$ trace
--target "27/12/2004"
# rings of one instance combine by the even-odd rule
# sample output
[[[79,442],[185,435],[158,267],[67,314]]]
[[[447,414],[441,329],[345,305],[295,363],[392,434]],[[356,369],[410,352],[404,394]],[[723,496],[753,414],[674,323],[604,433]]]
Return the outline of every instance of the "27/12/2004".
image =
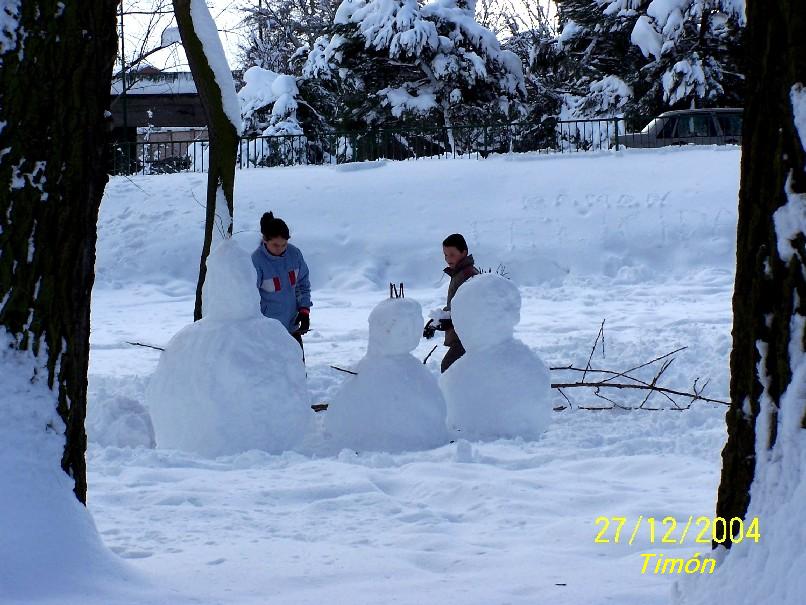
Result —
[[[642,531],[648,533],[649,543],[684,544],[687,538],[695,543],[708,544],[714,543],[721,544],[727,541],[737,544],[746,539],[758,543],[760,539],[759,521],[758,516],[748,520],[735,517],[728,520],[721,517],[691,516],[683,522],[672,516],[666,516],[659,520],[655,517],[641,515],[630,525],[631,529],[628,540],[624,540],[625,533],[623,529],[627,523],[627,517],[612,517],[600,516],[595,518],[595,526],[601,526],[593,542],[604,544],[617,544],[625,542],[631,546]]]

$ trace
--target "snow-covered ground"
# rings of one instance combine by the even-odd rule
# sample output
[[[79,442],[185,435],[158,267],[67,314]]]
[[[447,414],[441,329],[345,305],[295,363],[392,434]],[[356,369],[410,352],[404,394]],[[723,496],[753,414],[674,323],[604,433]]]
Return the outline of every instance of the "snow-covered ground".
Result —
[[[641,574],[642,552],[689,555],[709,548],[701,544],[650,544],[648,532],[640,532],[632,546],[594,543],[597,516],[687,517],[713,515],[724,437],[723,406],[697,403],[685,411],[585,411],[575,405],[608,404],[587,391],[567,389],[575,409],[554,412],[548,432],[538,441],[458,442],[427,452],[395,454],[343,451],[335,457],[311,451],[271,456],[258,450],[212,460],[168,450],[105,446],[118,438],[102,411],[126,398],[140,403],[160,353],[125,343],[131,341],[163,346],[191,317],[202,234],[205,175],[185,174],[112,179],[101,209],[96,283],[93,296],[89,437],[89,509],[106,544],[148,578],[148,586],[119,602],[178,603],[442,603],[667,604],[676,576]],[[553,157],[529,155],[478,160],[444,160],[240,171],[236,179],[235,237],[247,251],[257,246],[259,215],[270,209],[286,220],[310,267],[314,302],[305,350],[311,402],[329,401],[346,376],[329,365],[349,368],[365,354],[369,311],[388,295],[389,281],[406,284],[406,294],[429,310],[445,303],[441,239],[453,232],[464,232],[479,267],[503,269],[522,288],[523,308],[516,334],[550,366],[585,365],[601,323],[605,319],[605,355],[597,348],[593,366],[624,370],[685,345],[664,376],[664,384],[685,390],[708,379],[707,396],[727,400],[739,155],[736,149],[701,148]],[[424,359],[436,341],[422,341],[414,355]],[[442,346],[429,358],[428,369],[437,374]],[[621,402],[638,403],[634,395],[607,392]],[[668,409],[670,403],[655,395],[650,404]],[[579,377],[554,371],[553,382]]]

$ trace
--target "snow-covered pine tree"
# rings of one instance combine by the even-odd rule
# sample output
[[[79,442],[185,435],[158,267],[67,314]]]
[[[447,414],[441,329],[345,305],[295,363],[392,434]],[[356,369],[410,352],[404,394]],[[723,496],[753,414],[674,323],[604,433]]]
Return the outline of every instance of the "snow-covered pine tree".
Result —
[[[558,86],[567,90],[564,100],[565,109],[563,117],[578,118],[608,117],[623,114],[633,96],[633,84],[638,70],[645,62],[629,38],[639,11],[650,0],[556,0],[560,31],[554,45],[545,47],[536,57],[534,67],[538,73],[551,72]]]
[[[637,99],[635,112],[650,116],[671,108],[727,106],[741,106],[744,88],[741,64],[741,51],[743,28],[741,10],[735,0],[653,0],[643,9],[634,26],[631,38],[649,62],[642,69],[636,85]]]
[[[240,9],[244,12],[243,26],[247,33],[246,40],[240,47],[242,68],[246,69],[255,66],[278,73],[299,76],[307,54],[317,38],[324,34],[333,20],[338,3],[334,0],[250,0]]]
[[[331,32],[316,41],[303,71],[306,78],[319,80],[327,91],[342,102],[334,123],[343,128],[396,125],[408,120],[448,126],[455,124],[511,118],[519,113],[526,94],[521,62],[513,53],[503,50],[494,34],[474,21],[475,2],[471,0],[439,0],[420,6],[416,0],[344,0],[337,11]]]

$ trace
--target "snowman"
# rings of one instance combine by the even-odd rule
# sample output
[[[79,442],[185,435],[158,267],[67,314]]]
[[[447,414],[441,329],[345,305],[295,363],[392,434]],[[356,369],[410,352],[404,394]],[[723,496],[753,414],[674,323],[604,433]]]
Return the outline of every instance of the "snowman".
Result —
[[[403,298],[391,298],[376,305],[369,317],[369,340],[366,354],[357,365],[357,375],[349,378],[328,407],[324,425],[335,447],[392,452],[420,450],[433,448],[447,443],[447,433],[445,425],[446,405],[435,378],[423,364],[411,354],[421,340],[423,319],[421,306],[414,300]]]
[[[504,277],[494,274],[481,274],[470,279],[461,286],[452,302],[452,321],[466,351],[439,379],[447,404],[447,425],[450,430],[458,431],[465,440],[483,440],[520,437],[536,440],[548,425],[551,413],[549,372],[542,360],[522,342],[514,338],[514,328],[520,320],[521,297],[517,286]]]
[[[248,254],[232,240],[224,240],[208,258],[203,297],[204,318],[181,329],[169,342],[147,387],[146,402],[153,420],[157,447],[179,449],[207,456],[233,454],[253,449],[277,453],[296,447],[309,430],[312,415],[306,383],[305,369],[299,345],[280,322],[264,317],[260,312],[258,291],[255,286],[255,271]]]

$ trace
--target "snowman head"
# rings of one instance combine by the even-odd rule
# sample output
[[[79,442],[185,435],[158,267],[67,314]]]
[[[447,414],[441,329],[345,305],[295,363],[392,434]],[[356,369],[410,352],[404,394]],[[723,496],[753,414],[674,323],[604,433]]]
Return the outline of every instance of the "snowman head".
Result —
[[[498,344],[513,337],[514,327],[520,322],[521,297],[517,286],[509,280],[497,274],[481,274],[470,279],[460,286],[451,302],[451,315],[454,327],[466,350],[481,349]]]
[[[384,300],[374,308],[369,317],[369,334],[368,355],[396,355],[407,354],[414,350],[419,343],[422,334],[423,318],[421,305],[412,299],[400,298]]]
[[[207,272],[203,289],[203,314],[205,318],[216,320],[237,320],[260,316],[259,294],[255,284],[256,276],[249,254],[232,239],[222,240],[208,257],[206,262]]]

